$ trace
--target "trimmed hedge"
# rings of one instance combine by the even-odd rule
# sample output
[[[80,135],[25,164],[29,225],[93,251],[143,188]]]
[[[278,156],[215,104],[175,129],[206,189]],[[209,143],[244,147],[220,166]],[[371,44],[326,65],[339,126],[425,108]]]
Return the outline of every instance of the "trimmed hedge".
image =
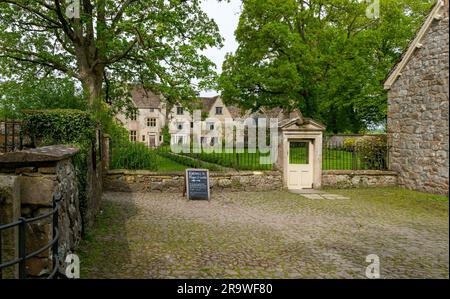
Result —
[[[29,135],[33,140],[40,139],[45,144],[51,144],[62,143],[67,144],[90,142],[95,138],[95,131],[97,124],[90,114],[84,111],[68,109],[56,109],[54,110],[45,110],[27,111],[23,118],[23,125],[22,129],[24,134]]]

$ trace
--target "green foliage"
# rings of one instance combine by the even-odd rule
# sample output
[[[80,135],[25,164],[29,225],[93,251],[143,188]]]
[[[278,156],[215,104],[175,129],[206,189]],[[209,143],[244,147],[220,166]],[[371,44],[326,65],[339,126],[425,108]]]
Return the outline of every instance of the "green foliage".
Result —
[[[119,146],[115,146],[112,150],[111,169],[119,169],[142,170],[149,170],[154,171],[158,170],[157,155],[155,151],[149,148],[143,144],[139,142],[128,142]]]
[[[164,149],[158,153],[160,155],[176,162],[180,164],[188,166],[194,168],[199,168],[208,169],[211,171],[222,171],[222,167],[219,166],[214,164],[209,163],[199,160],[187,157],[180,154],[177,154],[171,153],[168,149],[164,150]]]
[[[252,153],[246,151],[243,153],[228,153],[224,152],[220,153],[208,153],[204,152],[200,153],[183,154],[203,161],[211,163],[217,164],[222,166],[239,170],[272,170],[272,164],[260,164],[260,157],[267,156],[267,154],[261,154],[260,152]]]
[[[21,110],[38,109],[75,109],[86,110],[86,100],[80,95],[76,89],[74,81],[67,78],[61,78],[47,77],[39,80],[27,77],[22,80],[0,82],[0,117],[8,116],[9,117],[21,117]]]
[[[84,111],[71,109],[56,109],[52,110],[40,110],[28,111],[23,116],[23,122],[22,129],[24,134],[29,135],[32,139],[37,141],[41,145],[64,144],[78,147],[81,151],[73,157],[73,161],[75,168],[79,193],[80,210],[83,217],[87,214],[86,208],[87,206],[87,186],[88,160],[93,142],[95,139],[95,135],[97,124],[92,115]]]
[[[351,151],[355,148],[357,140],[357,138],[345,138],[343,142],[343,148],[346,150]]]
[[[130,105],[128,84],[143,83],[146,88],[162,93],[173,102],[179,101],[189,103],[200,91],[213,86],[216,78],[215,64],[200,52],[210,47],[221,47],[222,41],[217,25],[201,8],[201,0],[182,1],[178,0],[158,1],[83,1],[79,18],[70,17],[65,13],[71,1],[39,1],[17,0],[15,1],[0,1],[0,76],[2,80],[13,81],[25,78],[43,78],[49,75],[56,77],[66,76],[80,81],[91,109],[94,101],[100,99],[110,103],[116,112]]]
[[[53,110],[47,110],[29,111],[23,118],[23,133],[34,139],[42,139],[43,144],[71,144],[75,143],[82,144],[88,141],[91,142],[95,137],[95,131],[97,124],[89,113],[80,110],[58,109]]]
[[[387,107],[386,95],[382,85],[386,76],[399,58],[430,9],[431,0],[380,0],[380,19],[371,19],[366,16],[367,1],[317,0],[304,1],[288,0],[243,0],[243,9],[238,27],[235,33],[239,46],[235,54],[226,57],[219,83],[225,101],[253,110],[264,107],[300,108],[305,116],[315,118],[325,123],[329,131],[336,133],[347,131],[358,133],[368,127],[374,127],[385,122]]]
[[[368,169],[379,169],[387,165],[387,153],[388,149],[387,142],[387,135],[380,135],[378,136],[366,136],[357,140],[355,143],[356,149],[362,162],[365,164]]]
[[[163,145],[165,146],[170,145],[171,140],[171,136],[170,131],[168,126],[165,126],[162,130],[163,141]]]

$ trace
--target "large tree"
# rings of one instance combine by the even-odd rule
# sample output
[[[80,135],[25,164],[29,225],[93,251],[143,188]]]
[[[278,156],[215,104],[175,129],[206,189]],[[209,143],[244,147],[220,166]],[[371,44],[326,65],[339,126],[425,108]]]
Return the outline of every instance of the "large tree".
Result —
[[[72,78],[81,82],[89,108],[95,107],[96,100],[104,99],[120,109],[124,106],[124,96],[128,93],[127,84],[141,84],[155,91],[162,93],[174,101],[188,101],[197,95],[199,91],[212,85],[215,80],[214,64],[200,52],[207,47],[221,46],[222,41],[217,26],[201,9],[200,4],[201,0],[118,0],[0,0],[0,80],[24,82],[30,78],[44,78],[48,76]]]
[[[371,125],[382,123],[386,113],[386,96],[381,84],[386,75],[398,59],[429,9],[431,1],[423,0],[380,0],[380,18],[367,17],[366,11],[371,1],[343,0],[243,0],[243,10],[238,27],[235,33],[239,46],[235,54],[227,56],[220,81],[220,87],[226,101],[233,102],[250,109],[256,109],[262,106],[288,108],[286,109],[300,108],[305,115],[320,119],[326,123],[330,131],[338,132],[349,131],[357,132]]]

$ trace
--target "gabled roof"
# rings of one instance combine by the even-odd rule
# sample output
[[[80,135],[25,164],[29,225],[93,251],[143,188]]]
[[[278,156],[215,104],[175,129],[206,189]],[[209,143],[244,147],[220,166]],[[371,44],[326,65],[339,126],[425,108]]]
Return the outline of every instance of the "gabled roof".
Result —
[[[440,20],[444,11],[443,10],[448,4],[448,0],[438,0],[429,14],[422,26],[416,34],[415,38],[413,39],[408,48],[403,54],[401,60],[397,64],[391,71],[388,77],[384,83],[384,88],[388,90],[395,82],[401,74],[405,66],[406,66],[415,50],[422,47],[421,41],[429,29],[434,20]]]
[[[153,108],[155,109],[160,108],[161,101],[160,97],[151,91],[147,90],[142,87],[134,87],[131,93],[132,99],[132,100],[136,106],[136,108],[143,109],[148,109]]]
[[[226,105],[226,107],[230,113],[233,119],[240,118],[246,115],[247,113],[247,112],[240,108],[236,106],[228,105]]]
[[[300,128],[304,129],[308,131],[323,131],[327,128],[326,127],[325,125],[315,120],[309,118],[305,118],[298,116],[300,117],[295,117],[291,119],[286,119],[279,122],[279,128],[283,130],[289,131],[290,130],[297,130]]]
[[[215,96],[213,97],[200,97],[201,103],[202,114],[203,113],[209,113],[212,107],[219,97],[220,96]]]

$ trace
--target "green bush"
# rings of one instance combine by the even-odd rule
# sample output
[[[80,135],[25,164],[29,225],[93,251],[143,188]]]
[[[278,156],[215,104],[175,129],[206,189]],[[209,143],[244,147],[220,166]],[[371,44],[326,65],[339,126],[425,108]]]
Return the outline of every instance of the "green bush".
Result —
[[[22,125],[23,134],[30,136],[34,140],[38,139],[41,145],[62,144],[66,144],[83,143],[94,140],[97,124],[90,114],[81,110],[63,109],[56,109],[54,110],[43,110],[27,111],[23,118],[23,127]]]
[[[164,145],[170,145],[171,139],[171,134],[170,134],[168,126],[164,126],[166,127],[162,128],[163,144]]]
[[[366,136],[358,139],[355,144],[359,157],[362,163],[364,163],[367,169],[387,169],[387,151],[388,153],[387,139],[386,135],[380,135],[378,136]]]
[[[357,138],[345,138],[343,142],[343,149],[349,151],[353,151],[356,146]]]

